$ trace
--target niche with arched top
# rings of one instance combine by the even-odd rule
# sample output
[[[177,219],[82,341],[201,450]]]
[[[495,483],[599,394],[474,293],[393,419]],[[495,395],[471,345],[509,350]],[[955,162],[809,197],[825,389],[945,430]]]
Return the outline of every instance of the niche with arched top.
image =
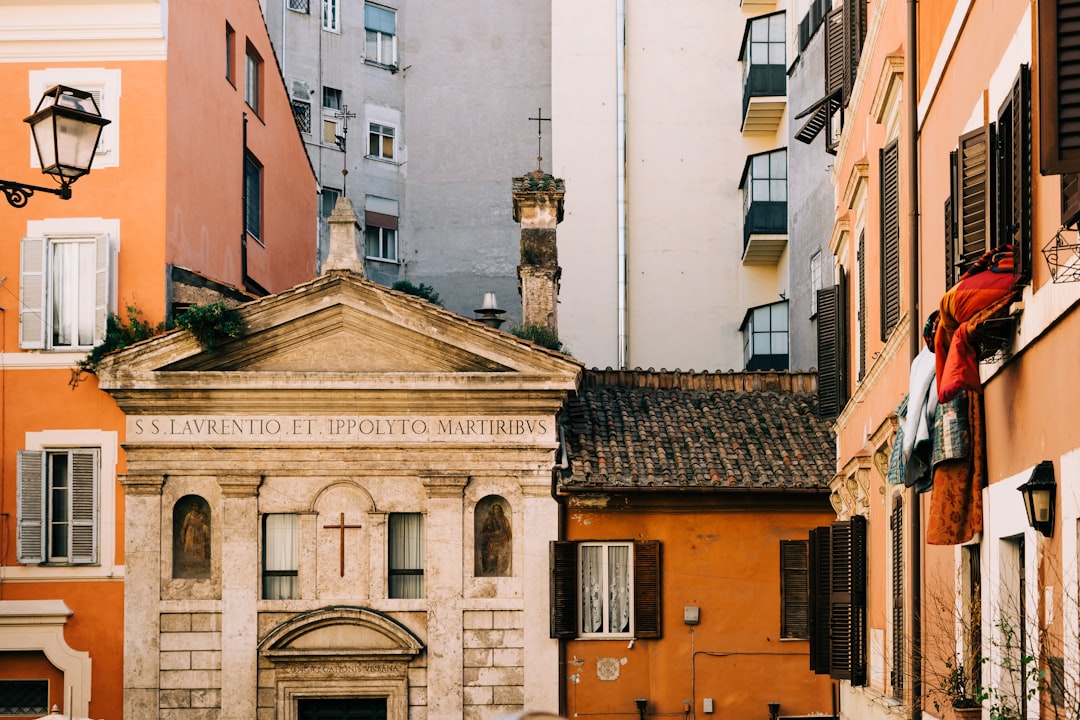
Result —
[[[483,498],[476,504],[474,516],[474,543],[475,565],[474,572],[477,577],[503,577],[512,575],[513,536],[510,505],[503,497],[491,495]]]
[[[173,574],[173,578],[202,579],[209,578],[211,574],[212,529],[210,507],[206,500],[196,495],[183,496],[174,506],[172,519],[173,535]]]

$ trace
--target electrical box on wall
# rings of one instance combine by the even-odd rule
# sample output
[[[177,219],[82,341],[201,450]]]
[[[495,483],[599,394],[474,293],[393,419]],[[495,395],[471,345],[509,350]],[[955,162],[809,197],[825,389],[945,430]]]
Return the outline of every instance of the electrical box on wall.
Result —
[[[699,623],[699,607],[697,606],[688,605],[684,607],[684,623],[688,625],[695,625]]]
[[[714,703],[713,698],[703,698],[703,713],[714,713]]]

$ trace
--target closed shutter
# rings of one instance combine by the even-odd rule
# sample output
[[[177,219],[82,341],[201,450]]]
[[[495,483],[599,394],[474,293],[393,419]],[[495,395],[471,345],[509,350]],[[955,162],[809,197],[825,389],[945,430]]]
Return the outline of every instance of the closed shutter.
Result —
[[[842,268],[839,284],[817,290],[818,314],[817,322],[818,360],[818,412],[820,417],[832,419],[839,415],[847,401],[847,351],[846,347],[847,327],[846,285]]]
[[[99,344],[105,341],[108,314],[110,310],[110,280],[112,259],[109,238],[106,234],[95,238],[96,265],[95,272],[95,326],[94,345]]]
[[[866,329],[867,317],[866,287],[865,278],[866,273],[865,256],[865,232],[860,232],[860,236],[857,253],[858,290],[857,311],[857,318],[859,327],[858,348],[859,358],[858,373],[857,377],[860,382],[865,376],[867,360],[867,333]]]
[[[785,541],[780,541],[781,583],[781,638],[790,639],[805,639],[809,637],[809,593],[808,566],[808,542],[804,540],[794,541]]]
[[[662,634],[661,621],[661,554],[659,541],[634,541],[634,633],[636,638],[660,638]]]
[[[957,201],[958,195],[957,182],[958,168],[958,152],[955,150],[950,152],[950,194],[946,201],[945,206],[944,238],[945,242],[945,288],[951,288],[960,279],[956,259],[959,251],[958,242]]]
[[[831,527],[830,540],[830,609],[829,613],[830,647],[830,676],[834,679],[850,681],[853,686],[865,685],[866,679],[866,651],[865,646],[866,624],[866,547],[865,518],[857,515],[850,520],[834,522]]]
[[[892,599],[892,660],[891,681],[893,697],[897,699],[903,699],[904,677],[904,593],[903,540],[903,499],[897,496],[890,517],[892,566],[891,571]]]
[[[991,249],[994,235],[992,204],[995,181],[993,154],[989,151],[993,146],[993,125],[991,124],[965,134],[959,138],[958,163],[958,198],[959,246],[955,261],[959,273],[963,274],[969,266]]]
[[[1009,96],[999,111],[997,127],[999,157],[996,165],[998,172],[998,188],[997,201],[999,238],[994,245],[1011,244],[1014,250],[1014,273],[1019,283],[1030,279],[1032,258],[1032,211],[1030,73],[1028,65],[1022,64]]]
[[[1040,111],[1040,169],[1043,174],[1059,174],[1080,172],[1080,0],[1041,0],[1037,5],[1038,16]]]
[[[577,543],[568,541],[552,541],[549,546],[551,580],[550,585],[550,638],[572,638],[578,635],[578,621],[577,558]]]
[[[71,485],[72,489],[71,526],[72,537],[70,561],[74,564],[96,564],[98,559],[97,547],[98,543],[97,533],[99,460],[99,450],[72,450],[71,455]]]
[[[844,99],[845,105],[850,95],[856,78],[863,42],[866,36],[867,24],[867,7],[866,0],[844,0]]]
[[[848,94],[844,89],[845,65],[844,21],[843,6],[840,6],[828,13],[825,20],[825,95],[829,96],[839,91],[842,95],[842,103],[846,105]]]
[[[20,276],[20,309],[19,344],[22,349],[44,349],[46,345],[46,254],[48,246],[47,239],[39,237],[25,237],[21,241]]]
[[[895,140],[887,146],[879,151],[880,167],[881,237],[881,255],[880,259],[881,275],[881,340],[885,341],[889,334],[899,321],[900,315],[900,230],[898,144]]]
[[[44,562],[46,521],[45,515],[46,509],[45,453],[41,451],[24,451],[17,452],[17,561],[23,564],[35,564]]]
[[[830,526],[823,526],[810,531],[808,546],[808,565],[809,601],[810,669],[818,674],[828,674],[830,654],[829,616],[830,600],[829,594],[830,580]]]

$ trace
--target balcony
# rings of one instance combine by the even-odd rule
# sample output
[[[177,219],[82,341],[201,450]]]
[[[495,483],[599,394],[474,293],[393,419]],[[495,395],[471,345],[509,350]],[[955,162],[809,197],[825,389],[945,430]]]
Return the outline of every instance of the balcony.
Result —
[[[775,266],[779,261],[786,247],[788,239],[787,220],[787,201],[754,201],[750,205],[744,219],[743,229],[744,239],[744,250],[742,260],[743,265],[760,265]]]
[[[779,127],[783,113],[786,107],[786,69],[784,65],[770,64],[751,64],[747,73],[744,88],[742,107],[742,130],[743,134],[775,133]]]
[[[776,4],[776,0],[740,0],[740,7],[744,10],[758,12],[774,8]]]

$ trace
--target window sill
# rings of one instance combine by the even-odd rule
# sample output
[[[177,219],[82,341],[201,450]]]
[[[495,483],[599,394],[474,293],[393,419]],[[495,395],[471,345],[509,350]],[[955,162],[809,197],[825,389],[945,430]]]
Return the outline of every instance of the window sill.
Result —
[[[400,266],[400,261],[370,256],[365,256],[365,261],[369,261],[383,264],[390,265]]]
[[[397,64],[387,64],[372,60],[365,59],[365,64],[371,67],[386,70],[393,74],[399,73],[399,68]]]
[[[386,158],[369,154],[364,156],[366,159],[390,165],[396,166],[401,164],[396,159],[392,158]]]

